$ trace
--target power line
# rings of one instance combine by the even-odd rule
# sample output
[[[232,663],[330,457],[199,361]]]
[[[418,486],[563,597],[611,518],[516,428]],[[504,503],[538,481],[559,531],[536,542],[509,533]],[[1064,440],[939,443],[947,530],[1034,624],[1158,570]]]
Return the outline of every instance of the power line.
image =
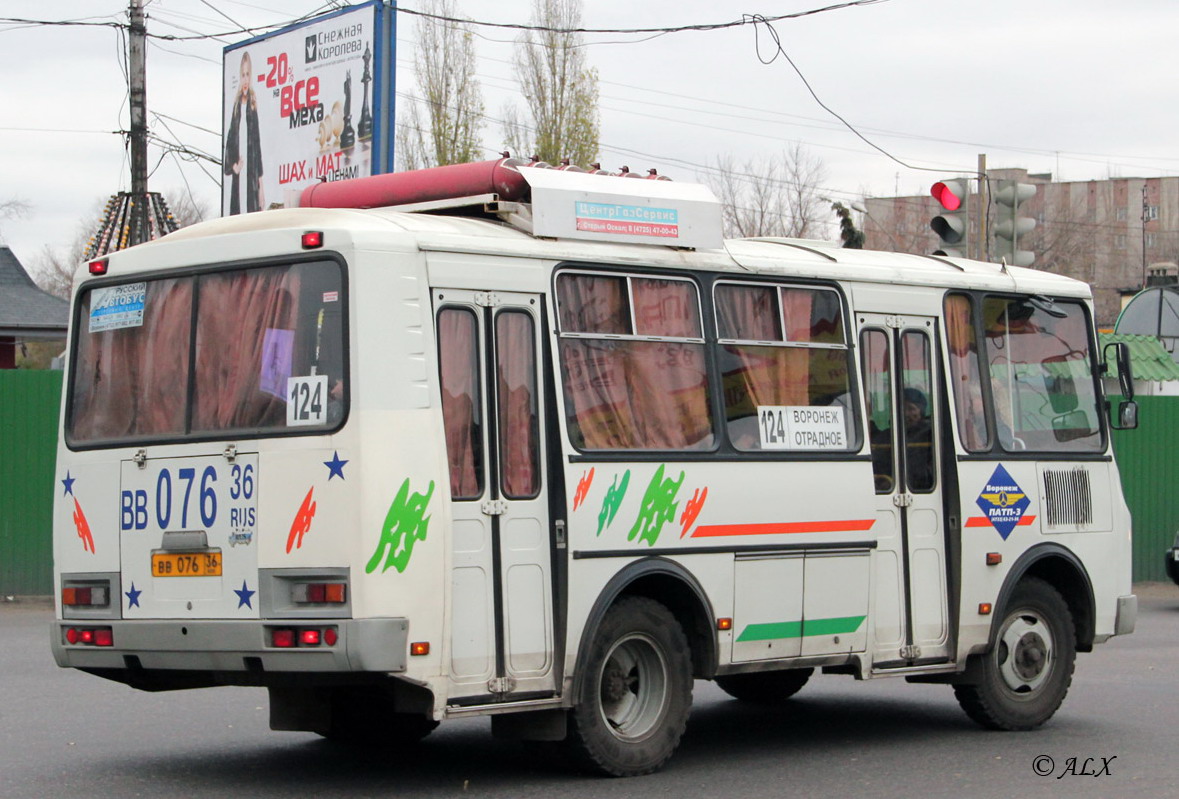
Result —
[[[700,32],[739,27],[754,22],[751,15],[743,15],[741,19],[724,22],[647,28],[564,28],[543,25],[512,23],[500,23],[456,18],[414,10],[399,6],[397,12],[446,22],[504,29],[570,34],[669,34],[693,31]],[[792,13],[763,17],[757,21],[773,22],[796,19],[823,13],[854,7],[878,4],[889,0],[848,0],[850,1]]]

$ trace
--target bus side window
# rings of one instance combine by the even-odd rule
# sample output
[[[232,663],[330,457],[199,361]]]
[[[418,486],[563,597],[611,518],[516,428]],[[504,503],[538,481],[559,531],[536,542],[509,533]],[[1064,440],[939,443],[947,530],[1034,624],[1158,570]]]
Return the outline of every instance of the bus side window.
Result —
[[[574,446],[584,450],[709,450],[714,444],[707,364],[696,284],[685,279],[563,272],[556,279],[560,336],[559,348],[569,434]]]
[[[838,407],[845,433],[843,449],[856,447],[853,415],[850,411],[849,352],[844,335],[841,305],[837,293],[829,289],[762,284],[726,282],[717,284],[714,291],[718,336],[718,351],[728,436],[735,449],[746,452],[778,447],[769,436],[763,442],[761,422],[765,410],[781,407]]]
[[[478,327],[476,315],[466,308],[443,308],[438,315],[438,346],[443,418],[451,486],[451,496],[455,499],[475,499],[483,494],[482,405],[480,394]]]
[[[881,494],[891,493],[895,485],[894,456],[892,428],[894,415],[893,408],[893,384],[888,335],[882,330],[868,329],[861,332],[861,342],[864,390],[867,402],[869,436],[876,493]]]
[[[960,440],[966,450],[974,452],[990,450],[991,440],[983,397],[982,379],[979,364],[979,351],[973,309],[970,298],[963,295],[948,295],[945,301],[945,314],[950,366],[950,377]]]

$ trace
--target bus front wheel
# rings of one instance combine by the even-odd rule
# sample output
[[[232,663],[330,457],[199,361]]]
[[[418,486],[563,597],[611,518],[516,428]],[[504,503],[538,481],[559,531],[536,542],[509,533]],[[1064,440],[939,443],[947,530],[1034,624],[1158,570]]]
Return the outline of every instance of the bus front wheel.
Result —
[[[961,706],[970,718],[986,728],[1005,730],[1027,730],[1041,725],[1053,715],[1062,702],[1070,686],[1075,662],[1076,642],[1073,620],[1067,604],[1057,590],[1042,580],[1030,577],[1022,580],[1013,593],[993,646],[982,658],[981,677],[975,683],[954,685],[955,694]]]
[[[633,776],[650,773],[662,766],[674,752],[685,728],[691,705],[692,674],[687,642],[679,623],[664,605],[646,597],[624,597],[606,614],[593,637],[571,716],[570,741],[575,756],[591,769],[614,776]]]

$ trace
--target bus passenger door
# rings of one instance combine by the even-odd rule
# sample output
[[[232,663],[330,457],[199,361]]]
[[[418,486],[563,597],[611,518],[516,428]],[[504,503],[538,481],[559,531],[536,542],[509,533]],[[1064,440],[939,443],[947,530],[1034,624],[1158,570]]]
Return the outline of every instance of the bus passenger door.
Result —
[[[876,490],[878,539],[873,576],[874,668],[894,668],[947,661],[950,649],[944,516],[938,436],[941,383],[935,353],[935,320],[926,317],[859,314],[860,338],[864,386],[868,402],[869,430]]]
[[[540,299],[536,295],[439,290],[434,292],[441,392],[450,476],[452,531],[449,660],[452,698],[488,701],[507,695],[551,693],[555,690],[552,573],[552,547],[544,482],[546,457],[542,394]]]

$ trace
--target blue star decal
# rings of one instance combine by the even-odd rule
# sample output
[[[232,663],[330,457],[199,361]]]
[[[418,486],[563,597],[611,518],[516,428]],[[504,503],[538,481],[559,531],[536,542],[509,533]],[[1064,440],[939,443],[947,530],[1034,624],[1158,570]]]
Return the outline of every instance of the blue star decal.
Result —
[[[61,481],[64,487],[64,491],[63,496],[73,494],[72,488],[76,478],[72,478],[69,471],[67,469],[67,476]]]
[[[128,592],[124,592],[126,597],[128,598],[128,608],[135,607],[141,607],[139,603],[139,598],[143,590],[136,590],[134,583],[132,581],[131,588]]]
[[[332,460],[323,462],[329,469],[329,481],[335,476],[340,476],[342,480],[345,479],[343,473],[343,466],[350,461],[340,459],[338,455],[338,451],[334,451]]]
[[[251,598],[257,592],[248,588],[245,580],[243,580],[242,588],[239,590],[235,589],[234,593],[238,595],[239,601],[238,609],[244,606],[252,609]]]

